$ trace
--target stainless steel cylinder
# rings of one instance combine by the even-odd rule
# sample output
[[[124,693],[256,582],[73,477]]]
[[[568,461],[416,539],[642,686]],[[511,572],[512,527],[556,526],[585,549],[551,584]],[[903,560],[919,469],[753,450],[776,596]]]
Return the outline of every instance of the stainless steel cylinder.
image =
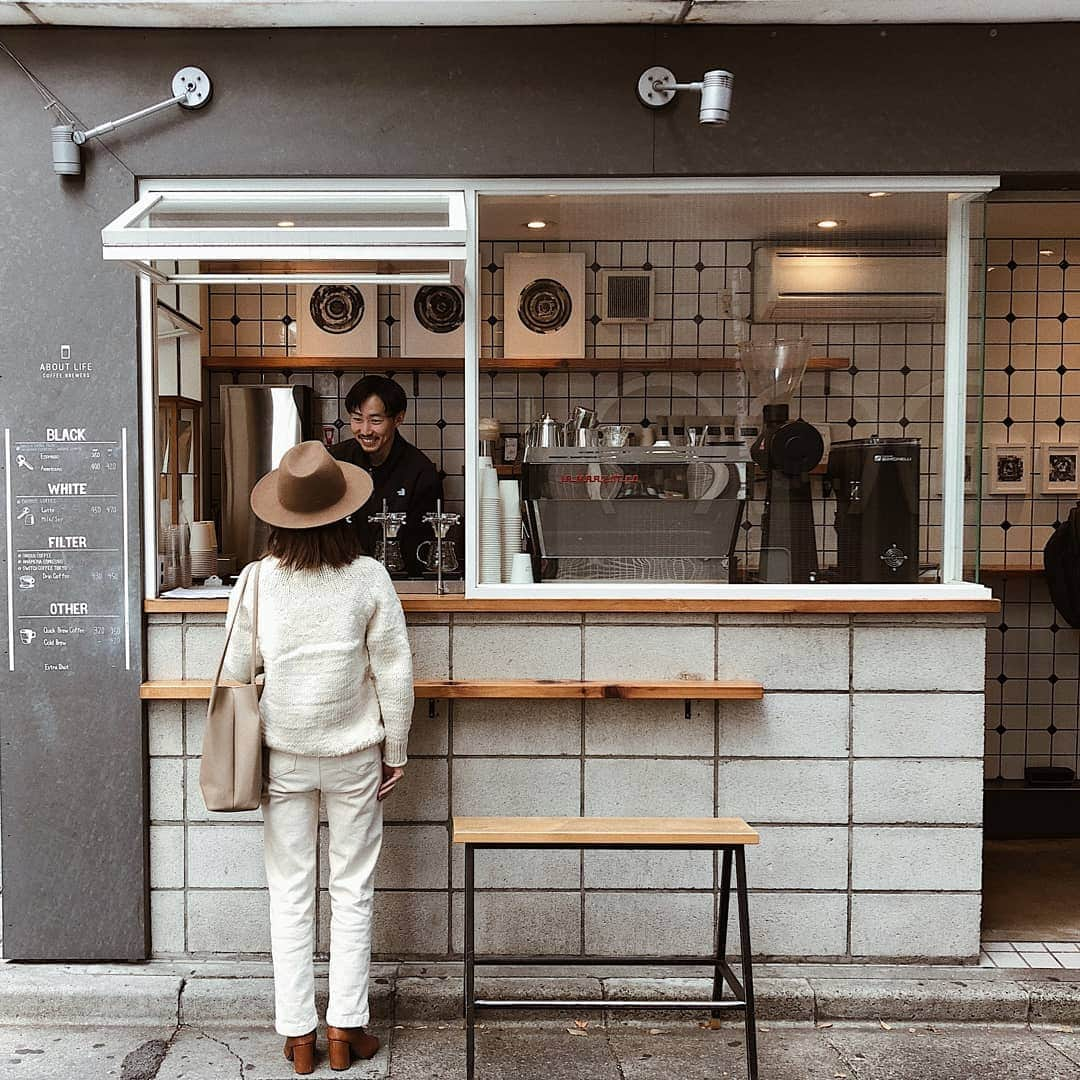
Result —
[[[54,172],[60,175],[79,175],[82,170],[81,152],[79,147],[73,140],[74,126],[69,124],[62,124],[51,127],[52,141],[52,156]]]

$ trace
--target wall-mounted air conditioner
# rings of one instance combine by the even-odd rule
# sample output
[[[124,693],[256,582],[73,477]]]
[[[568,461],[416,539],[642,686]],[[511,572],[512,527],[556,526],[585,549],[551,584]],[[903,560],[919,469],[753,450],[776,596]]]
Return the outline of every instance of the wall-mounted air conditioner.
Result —
[[[925,248],[819,248],[764,245],[755,249],[753,268],[753,321],[795,323],[820,322],[896,322],[939,321],[944,318],[945,261],[943,253]]]

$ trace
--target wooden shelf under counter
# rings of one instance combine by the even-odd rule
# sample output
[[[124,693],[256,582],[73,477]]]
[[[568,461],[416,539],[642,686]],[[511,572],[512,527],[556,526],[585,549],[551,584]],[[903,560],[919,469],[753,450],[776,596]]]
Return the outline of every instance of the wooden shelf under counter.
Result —
[[[211,356],[203,356],[203,367],[209,370],[244,371],[260,370],[297,372],[319,371],[370,370],[401,372],[464,372],[464,360],[456,358],[413,358],[391,357],[366,358],[275,356]],[[489,374],[516,372],[630,372],[634,371],[719,372],[738,370],[735,358],[635,358],[501,358],[480,360],[480,371]],[[851,365],[849,357],[811,357],[807,366],[807,371],[842,371]]]

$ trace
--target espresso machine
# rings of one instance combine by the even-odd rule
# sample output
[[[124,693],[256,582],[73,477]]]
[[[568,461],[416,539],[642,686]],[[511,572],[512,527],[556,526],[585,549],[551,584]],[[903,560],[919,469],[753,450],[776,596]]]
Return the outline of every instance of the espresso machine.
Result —
[[[673,447],[529,445],[525,450],[522,493],[537,580],[674,581],[727,582],[735,579],[735,545],[747,492],[749,455],[743,442]]]
[[[779,340],[766,344],[740,344],[739,360],[751,397],[750,413],[762,412],[762,432],[751,446],[750,455],[766,475],[766,494],[758,575],[760,582],[801,583],[817,580],[819,569],[815,536],[810,471],[819,464],[824,452],[824,441],[815,427],[800,418],[790,419],[790,402],[802,381],[809,356],[809,340]]]
[[[915,438],[872,438],[832,443],[828,461],[828,478],[835,492],[839,581],[846,583],[915,583],[919,575],[920,477],[920,441]]]

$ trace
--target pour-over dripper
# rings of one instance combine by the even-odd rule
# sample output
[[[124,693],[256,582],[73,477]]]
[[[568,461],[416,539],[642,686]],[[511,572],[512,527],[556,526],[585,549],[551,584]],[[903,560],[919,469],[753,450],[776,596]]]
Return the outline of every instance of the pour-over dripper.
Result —
[[[405,573],[406,568],[405,561],[401,552],[398,534],[408,518],[405,512],[388,512],[384,508],[383,512],[368,516],[368,522],[382,526],[382,537],[375,542],[374,558],[383,563],[388,573],[392,575]]]
[[[738,346],[738,361],[745,376],[752,401],[750,409],[751,414],[758,414],[767,406],[789,403],[801,384],[809,358],[810,342],[805,338],[795,339],[781,339],[768,343],[743,343]]]

